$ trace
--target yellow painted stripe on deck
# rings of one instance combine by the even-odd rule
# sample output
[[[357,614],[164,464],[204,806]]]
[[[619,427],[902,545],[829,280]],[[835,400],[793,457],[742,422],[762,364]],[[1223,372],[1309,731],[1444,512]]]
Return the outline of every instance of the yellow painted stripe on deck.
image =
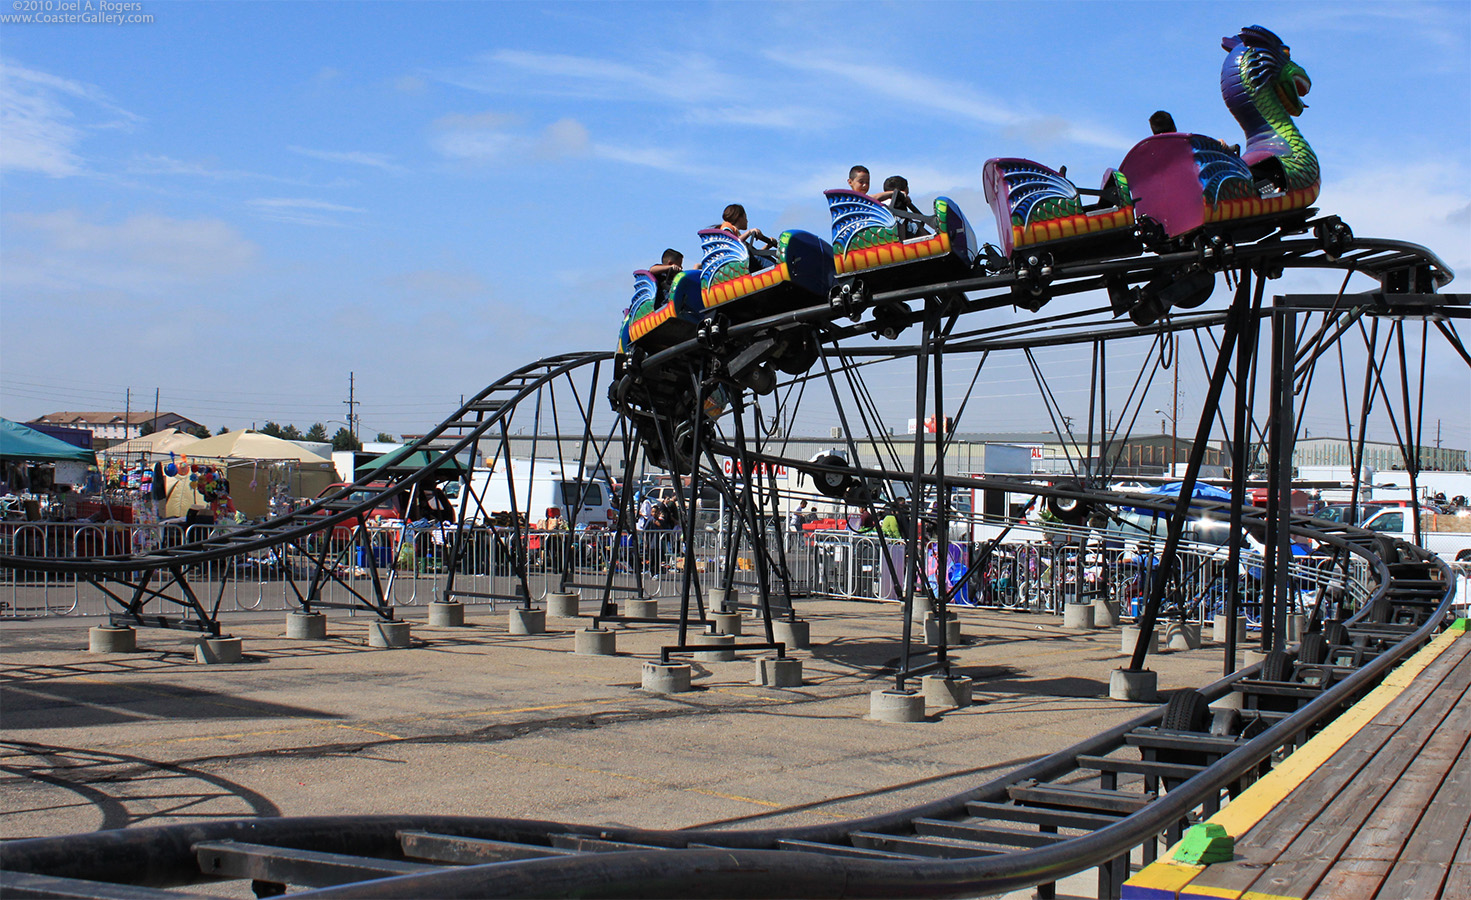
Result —
[[[1449,630],[1439,635],[1407,661],[1395,669],[1368,695],[1207,821],[1221,825],[1235,839],[1239,839],[1254,826],[1396,698],[1464,632]],[[1179,843],[1169,848],[1159,859],[1128,880],[1125,886],[1151,890],[1174,890],[1176,896],[1187,889],[1189,882],[1207,868],[1172,861]],[[1243,892],[1202,886],[1188,891],[1188,896],[1228,900],[1301,900],[1297,898],[1250,891]]]

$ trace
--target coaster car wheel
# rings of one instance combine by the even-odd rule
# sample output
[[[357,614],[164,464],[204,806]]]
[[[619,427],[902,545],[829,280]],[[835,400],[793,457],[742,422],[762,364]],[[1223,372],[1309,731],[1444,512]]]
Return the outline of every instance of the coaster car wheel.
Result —
[[[833,454],[824,454],[810,461],[816,466],[824,467],[824,470],[814,470],[811,474],[815,486],[820,493],[829,498],[840,499],[858,482],[852,473],[831,470],[837,468],[850,468],[847,460]]]
[[[803,331],[800,335],[790,338],[784,351],[775,363],[779,370],[788,375],[801,375],[808,371],[816,362],[819,356],[818,339],[809,331]]]
[[[1046,509],[1056,518],[1068,524],[1075,525],[1080,524],[1088,518],[1092,511],[1092,504],[1079,498],[1050,496],[1046,501]],[[1069,479],[1060,481],[1054,487],[1058,489],[1073,492],[1083,492],[1084,486],[1076,480]]]

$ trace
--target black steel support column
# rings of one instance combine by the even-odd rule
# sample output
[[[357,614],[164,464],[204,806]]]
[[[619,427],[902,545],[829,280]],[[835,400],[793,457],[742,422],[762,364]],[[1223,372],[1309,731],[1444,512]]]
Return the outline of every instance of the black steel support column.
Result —
[[[1129,665],[1129,671],[1142,671],[1150,640],[1168,581],[1172,578],[1177,561],[1177,551],[1214,421],[1214,412],[1219,403],[1239,332],[1245,315],[1249,285],[1243,282],[1239,286],[1228,317],[1187,465],[1187,470],[1168,525],[1165,547],[1162,552],[1160,564],[1151,583],[1143,618],[1138,622],[1139,634]]]

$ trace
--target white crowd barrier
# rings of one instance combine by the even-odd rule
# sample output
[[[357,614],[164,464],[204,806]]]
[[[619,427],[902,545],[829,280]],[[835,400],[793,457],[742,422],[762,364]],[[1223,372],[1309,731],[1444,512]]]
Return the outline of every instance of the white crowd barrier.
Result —
[[[514,533],[481,525],[466,531],[451,583],[449,564],[455,529],[429,523],[370,527],[363,533],[344,526],[314,534],[308,541],[189,567],[183,574],[208,609],[218,601],[220,612],[297,610],[326,544],[319,598],[326,602],[352,603],[354,592],[372,599],[374,570],[390,604],[409,607],[444,598],[452,582],[454,598],[469,604],[513,603],[520,595],[522,562],[526,573],[525,588],[534,600],[550,591],[577,589],[590,599],[610,585],[614,596],[678,596],[691,563],[703,591],[727,585],[754,595],[764,572],[774,603],[784,602],[784,583],[794,596],[880,601],[901,599],[906,565],[904,544],[872,534],[849,531],[790,532],[768,522],[767,557],[758,559],[747,540],[732,557],[728,532],[708,527],[697,530],[689,553],[681,530],[618,534],[605,530]],[[937,542],[929,540],[913,567],[918,588],[945,586],[956,604],[1059,614],[1063,603],[1104,597],[1119,600],[1125,617],[1137,612],[1157,565],[1152,556],[1105,545],[1088,530],[1014,528],[994,547],[984,540],[950,541],[942,566]],[[6,523],[0,531],[3,551],[17,555],[74,558],[144,551],[202,540],[225,529],[219,526],[133,525],[106,523]],[[67,576],[0,570],[0,617],[99,616],[120,610],[93,583]],[[1165,612],[1200,623],[1223,610],[1227,582],[1225,546],[1183,543],[1178,564],[1166,591]],[[1323,590],[1352,610],[1368,596],[1372,586],[1367,565],[1354,556],[1347,567],[1330,568],[1324,559],[1296,558],[1289,572],[1301,605],[1307,608]],[[1248,621],[1255,624],[1261,595],[1261,558],[1244,552],[1241,594]],[[964,536],[998,535],[995,525],[966,524]],[[170,596],[180,596],[162,572],[152,582]]]

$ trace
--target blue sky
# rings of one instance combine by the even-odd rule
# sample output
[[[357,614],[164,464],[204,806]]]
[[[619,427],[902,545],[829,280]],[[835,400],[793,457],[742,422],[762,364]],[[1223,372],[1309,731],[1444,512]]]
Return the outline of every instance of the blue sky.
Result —
[[[0,416],[22,420],[56,409],[121,409],[125,387],[216,428],[276,420],[301,425],[343,418],[349,371],[355,372],[365,431],[420,432],[450,412],[458,399],[522,363],[554,353],[611,347],[634,270],[654,262],[665,245],[696,254],[695,231],[716,221],[726,202],[742,202],[763,229],[827,230],[822,188],[840,186],[851,163],[908,176],[918,196],[950,195],[993,241],[979,174],[988,156],[1034,157],[1092,183],[1145,133],[1153,109],[1170,109],[1182,129],[1241,140],[1217,90],[1222,37],[1253,23],[1277,30],[1314,80],[1301,126],[1324,165],[1323,211],[1341,214],[1358,233],[1423,242],[1471,277],[1471,4],[999,3],[180,3],[143,0],[148,25],[0,24]],[[1471,379],[1439,349],[1448,376],[1433,383],[1429,413],[1461,447],[1471,443]],[[996,429],[1049,428],[1039,405],[1024,402],[994,416]],[[1286,289],[1336,289],[1309,276]],[[1203,394],[1203,379],[1186,378],[1182,391]]]

